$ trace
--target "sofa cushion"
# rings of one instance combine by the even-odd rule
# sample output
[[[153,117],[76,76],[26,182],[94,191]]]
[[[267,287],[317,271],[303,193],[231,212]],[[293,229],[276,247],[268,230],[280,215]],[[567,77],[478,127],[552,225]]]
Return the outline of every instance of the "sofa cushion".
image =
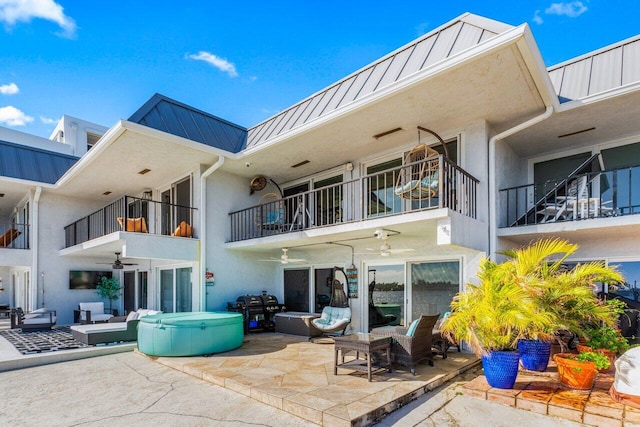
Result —
[[[135,311],[131,311],[127,316],[125,320],[126,321],[134,320],[138,319],[139,315],[139,313]]]
[[[174,236],[181,237],[192,237],[193,229],[192,231],[192,226],[184,221],[182,221],[175,230],[174,232]]]
[[[418,324],[418,323],[420,319],[417,319],[412,322],[407,330],[406,335],[407,336],[413,337],[417,328]]]
[[[123,230],[124,229],[126,231],[148,233],[145,217],[131,218],[127,218],[126,223],[126,229],[124,225],[124,221],[123,217],[117,217],[117,220]]]

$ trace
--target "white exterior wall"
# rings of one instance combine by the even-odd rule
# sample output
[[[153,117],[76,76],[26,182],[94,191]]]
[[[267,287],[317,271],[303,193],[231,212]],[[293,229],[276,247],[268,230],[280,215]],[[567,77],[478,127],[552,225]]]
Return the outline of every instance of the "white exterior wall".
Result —
[[[206,286],[206,303],[205,307],[207,311],[226,310],[226,302],[234,302],[238,296],[246,294],[260,294],[264,289],[270,294],[274,294],[281,302],[283,298],[282,282],[276,282],[276,272],[280,263],[259,261],[267,256],[263,253],[227,250],[224,246],[230,235],[230,225],[229,212],[256,204],[260,197],[271,189],[268,187],[261,192],[250,197],[248,181],[245,177],[238,177],[221,171],[217,171],[207,178],[207,223],[206,268],[215,274],[215,282],[211,285]]]
[[[73,149],[70,145],[34,135],[3,127],[0,126],[0,140],[37,148],[69,155],[74,155]]]
[[[56,140],[60,131],[63,131],[64,138],[62,142],[70,148],[72,154],[79,157],[87,152],[87,132],[99,135],[103,135],[109,128],[91,122],[66,115],[64,114],[51,134],[50,139]]]

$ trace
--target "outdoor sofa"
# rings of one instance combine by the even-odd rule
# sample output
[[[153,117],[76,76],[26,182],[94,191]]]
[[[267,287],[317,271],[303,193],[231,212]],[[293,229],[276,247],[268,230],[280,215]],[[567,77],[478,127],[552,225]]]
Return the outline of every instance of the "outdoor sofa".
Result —
[[[93,345],[120,342],[126,342],[137,341],[137,329],[139,318],[149,314],[156,314],[162,312],[153,310],[139,309],[138,311],[130,312],[124,321],[112,321],[113,319],[106,323],[84,324],[71,326],[71,331],[74,339],[87,345]],[[121,318],[117,318],[114,320],[121,320]]]

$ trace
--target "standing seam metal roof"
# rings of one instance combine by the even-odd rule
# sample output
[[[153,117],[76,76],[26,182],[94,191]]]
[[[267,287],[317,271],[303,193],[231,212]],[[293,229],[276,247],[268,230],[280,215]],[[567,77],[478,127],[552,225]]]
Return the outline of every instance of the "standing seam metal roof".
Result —
[[[0,140],[0,176],[45,183],[53,184],[70,168],[80,159],[77,157],[4,141]]]
[[[227,151],[237,153],[245,147],[247,138],[247,129],[159,94],[155,94],[138,110],[127,120],[185,138]]]
[[[640,36],[636,36],[560,64],[548,68],[550,78],[561,103],[582,98],[636,82],[640,82]]]
[[[512,27],[506,24],[469,14],[466,14],[406,45],[358,71],[348,76],[329,87],[307,98],[267,120],[248,130],[247,148],[257,146],[279,135],[332,112],[376,91],[448,58],[462,51],[472,47]]]

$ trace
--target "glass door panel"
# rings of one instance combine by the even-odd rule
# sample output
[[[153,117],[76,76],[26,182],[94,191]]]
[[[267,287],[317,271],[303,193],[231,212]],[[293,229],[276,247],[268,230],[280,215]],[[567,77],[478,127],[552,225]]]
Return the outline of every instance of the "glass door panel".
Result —
[[[325,306],[329,305],[331,296],[331,286],[333,278],[333,268],[314,269],[315,301],[315,312],[320,314]]]
[[[411,320],[417,319],[421,315],[427,315],[442,314],[450,310],[450,304],[454,296],[460,290],[460,268],[459,261],[444,261],[437,262],[412,263],[410,271],[411,283]]]
[[[287,311],[309,312],[309,269],[288,269],[284,271],[284,301]]]
[[[137,283],[138,291],[137,293],[138,297],[138,308],[148,309],[148,273],[145,271],[138,273],[138,285]]]
[[[388,265],[370,266],[368,269],[368,289],[369,293],[368,297],[369,313],[369,330],[375,327],[390,325],[404,325],[405,301],[405,270],[404,265]]]
[[[176,269],[176,300],[175,304],[176,308],[176,312],[188,312],[192,311],[192,295],[191,272],[193,270],[190,267],[186,268],[180,268]]]
[[[366,178],[368,191],[367,198],[367,216],[371,217],[387,215],[402,212],[403,206],[403,200],[395,194],[394,190],[400,169],[384,173],[381,173],[386,170],[398,167],[402,165],[402,157],[373,166],[367,167],[366,174],[373,175]]]
[[[172,269],[167,270],[161,270],[160,273],[160,310],[166,313],[170,313],[174,312],[174,308],[173,304],[174,300],[174,285],[173,281],[174,273]]]
[[[314,182],[314,191],[315,214],[315,225],[330,225],[340,221],[341,217],[342,201],[343,200],[342,187],[343,177],[341,174],[333,177]]]
[[[124,315],[132,311],[136,311],[135,302],[135,271],[124,271]]]

